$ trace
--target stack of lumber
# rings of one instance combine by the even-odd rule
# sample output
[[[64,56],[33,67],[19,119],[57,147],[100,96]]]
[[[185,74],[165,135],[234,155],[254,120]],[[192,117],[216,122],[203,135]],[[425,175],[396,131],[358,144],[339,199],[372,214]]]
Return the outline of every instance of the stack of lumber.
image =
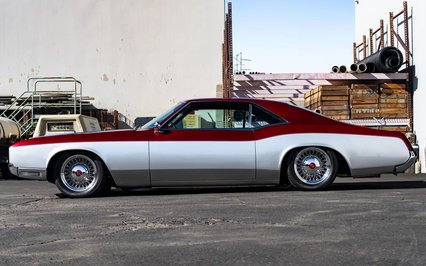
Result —
[[[385,84],[376,85],[352,84],[350,92],[350,99],[351,119],[393,118],[408,118],[408,104],[407,106],[408,93],[404,84],[385,83]]]
[[[380,117],[387,119],[393,119],[402,118],[409,119],[408,104],[408,93],[406,89],[406,85],[404,84],[385,83],[380,85],[379,103]],[[410,132],[410,128],[407,126],[384,126],[380,128],[382,129],[394,131],[398,131],[404,133]]]
[[[311,90],[304,95],[305,101],[305,108],[316,111],[320,113],[325,116],[338,120],[344,120],[350,118],[349,102],[349,87],[347,86],[323,85]]]
[[[385,120],[388,119],[409,119],[408,106],[407,102],[408,94],[405,84],[386,83],[378,85],[354,84],[351,85],[350,96],[350,101],[351,119],[374,119],[378,121],[382,121],[384,124],[375,128],[393,131],[397,131],[405,133],[410,131],[410,127],[406,125],[394,126],[386,125]]]
[[[351,119],[367,119],[375,117],[380,117],[379,102],[378,85],[352,84],[350,92],[350,105]]]
[[[328,117],[338,120],[357,120],[359,125],[363,121],[375,120],[379,126],[368,125],[369,127],[401,132],[405,133],[410,131],[410,127],[408,126],[406,121],[410,119],[408,98],[410,97],[405,84],[387,83],[378,85],[364,84],[351,84],[349,90],[349,86],[333,86],[335,85],[320,86],[305,93],[305,107],[318,112]]]
[[[386,118],[408,118],[408,104],[407,106],[408,94],[405,84],[400,84],[386,83],[380,85],[380,93],[379,100],[380,116]]]

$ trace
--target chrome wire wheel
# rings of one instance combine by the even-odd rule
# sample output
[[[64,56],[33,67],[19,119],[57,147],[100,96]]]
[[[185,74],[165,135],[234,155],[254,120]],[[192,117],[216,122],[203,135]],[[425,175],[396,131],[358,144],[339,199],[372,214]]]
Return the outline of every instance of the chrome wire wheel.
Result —
[[[327,152],[319,148],[313,147],[303,149],[296,154],[293,164],[294,172],[296,176],[299,180],[305,184],[310,185],[317,185],[325,182],[333,176],[333,164],[331,159]]]
[[[93,189],[98,182],[98,167],[92,159],[87,156],[81,154],[77,154],[69,157],[63,162],[60,171],[60,177],[63,184],[66,188],[72,192],[78,193],[87,192]]]

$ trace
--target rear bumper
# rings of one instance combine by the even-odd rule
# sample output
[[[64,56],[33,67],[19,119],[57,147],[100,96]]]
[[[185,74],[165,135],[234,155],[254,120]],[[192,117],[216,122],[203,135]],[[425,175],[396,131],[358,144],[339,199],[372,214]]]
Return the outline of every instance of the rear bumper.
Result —
[[[21,178],[28,179],[42,180],[46,180],[46,169],[28,168],[20,168],[16,167],[12,164],[9,164],[9,169],[11,173],[12,174]]]
[[[414,151],[410,151],[410,156],[408,160],[403,164],[399,165],[395,167],[394,172],[395,174],[404,172],[406,170],[413,164],[416,162],[417,158],[416,153]]]

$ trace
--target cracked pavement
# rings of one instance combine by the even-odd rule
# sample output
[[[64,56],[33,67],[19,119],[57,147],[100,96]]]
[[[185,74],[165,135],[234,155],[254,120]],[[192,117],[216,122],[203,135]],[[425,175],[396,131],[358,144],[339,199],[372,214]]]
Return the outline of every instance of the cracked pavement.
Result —
[[[82,199],[72,199],[62,198],[55,186],[44,181],[16,180],[0,180],[0,265],[43,265],[50,264],[75,265],[100,264],[105,265],[128,264],[159,265],[181,264],[190,265],[329,265],[336,264],[359,265],[375,264],[404,265],[424,265],[426,258],[426,176],[409,176],[389,177],[379,179],[339,179],[328,191],[310,192],[283,190],[270,187],[232,188],[190,188],[146,189],[134,191],[113,190],[105,197]]]

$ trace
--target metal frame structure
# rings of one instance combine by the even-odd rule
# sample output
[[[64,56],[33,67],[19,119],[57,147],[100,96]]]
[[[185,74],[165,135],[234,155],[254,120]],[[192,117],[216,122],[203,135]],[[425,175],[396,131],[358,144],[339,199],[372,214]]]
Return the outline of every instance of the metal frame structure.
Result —
[[[37,108],[47,107],[64,108],[71,108],[74,114],[82,114],[82,104],[83,100],[82,91],[82,83],[73,77],[37,77],[27,79],[27,90],[14,100],[8,107],[4,109],[0,116],[13,120],[19,124],[23,135],[31,131],[37,120],[35,117],[36,113],[33,111]],[[39,84],[42,83],[73,83],[73,90],[41,90]],[[67,98],[67,102],[50,103],[42,102],[46,99],[49,98],[53,100],[63,97],[61,98]]]
[[[223,51],[223,64],[222,69],[223,69],[222,73],[223,81],[223,98],[227,98],[231,97],[231,90],[233,82],[232,83],[233,69],[233,51],[232,28],[232,3],[228,1],[227,9],[227,13],[225,14],[224,41],[222,49]]]
[[[412,59],[412,54],[410,50],[409,22],[412,18],[412,16],[408,14],[408,8],[407,1],[403,1],[403,10],[395,14],[392,12],[389,13],[389,29],[385,30],[384,21],[380,19],[380,25],[378,29],[374,30],[371,27],[369,30],[369,41],[367,41],[367,36],[363,35],[363,39],[361,43],[357,44],[355,41],[353,44],[353,55],[354,63],[357,63],[372,54],[383,48],[389,44],[391,47],[396,45],[395,39],[397,40],[397,44],[401,45],[405,52],[405,64],[407,69],[410,67]],[[398,30],[398,29],[402,24],[404,29],[403,31],[404,35],[402,39]],[[379,43],[375,48],[374,42]],[[400,16],[404,16],[402,20],[399,20]]]
[[[370,47],[370,54],[373,54],[374,52],[384,48],[385,46],[385,39],[384,26],[384,22],[381,18],[379,28],[374,31],[373,30],[371,27],[369,31]],[[374,39],[377,43],[377,40],[379,40],[378,48],[374,49]],[[378,38],[376,37],[375,37],[377,33],[380,33]]]
[[[73,93],[73,104],[74,114],[81,114],[82,110],[82,83],[76,79],[72,77],[44,77],[40,78],[29,78],[27,81],[27,92],[32,92],[36,95],[46,93]],[[37,92],[37,85],[40,83],[73,83],[75,89],[71,91],[50,91],[42,90],[44,91],[38,90]],[[31,82],[33,82],[33,88],[31,91]],[[34,103],[31,105],[34,106]]]
[[[408,21],[412,18],[408,16],[408,10],[407,3],[405,0],[403,3],[403,10],[396,14],[395,16],[393,12],[390,12],[389,16],[390,26],[389,32],[390,30],[390,45],[394,47],[395,43],[394,39],[397,38],[399,44],[404,48],[405,52],[406,61],[405,63],[407,68],[409,68],[410,64],[410,57],[412,57],[412,55],[410,51],[409,32],[409,26]],[[401,38],[397,31],[395,31],[395,20],[397,20],[397,27],[402,23],[404,26],[404,40]],[[400,16],[403,15],[403,19],[402,22],[398,22],[398,17]]]
[[[377,30],[369,29],[369,42],[367,45],[367,38],[364,34],[362,43],[358,44],[354,42],[353,45],[353,51],[354,63],[356,63],[370,55],[378,51],[388,45],[391,46],[397,46],[399,45],[403,48],[405,57],[405,69],[402,71],[409,73],[406,80],[407,90],[409,94],[408,103],[409,108],[408,113],[411,122],[409,127],[413,128],[413,93],[411,83],[413,73],[412,72],[414,69],[410,66],[414,59],[410,47],[409,23],[412,22],[412,15],[409,15],[407,1],[403,1],[403,10],[395,14],[393,12],[389,12],[389,28],[385,30],[384,21],[380,19],[380,25]],[[399,29],[402,24],[403,28],[403,37],[401,37]],[[374,47],[374,42],[378,42],[377,47]],[[370,53],[366,53],[368,49]],[[363,57],[359,57],[361,53]],[[397,42],[394,42],[396,38]]]

